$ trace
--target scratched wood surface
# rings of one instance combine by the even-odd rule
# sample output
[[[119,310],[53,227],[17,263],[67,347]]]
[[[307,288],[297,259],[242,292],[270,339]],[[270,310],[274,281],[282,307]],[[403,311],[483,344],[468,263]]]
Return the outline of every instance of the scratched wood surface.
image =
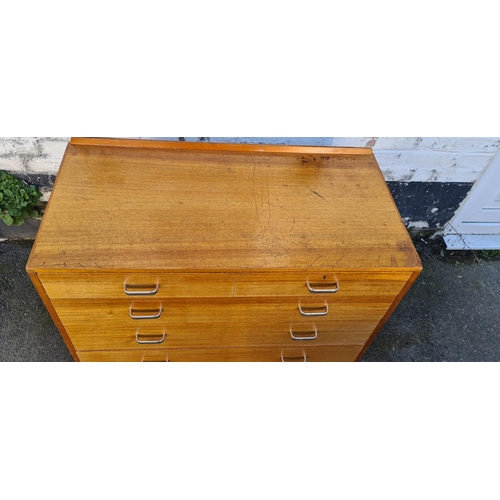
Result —
[[[27,266],[29,270],[166,270],[173,272],[271,270],[391,270],[420,270],[420,262],[372,153],[368,150],[324,148],[307,148],[300,154],[296,148],[255,151],[250,148],[212,147],[208,149],[147,147],[116,147],[109,141],[104,145],[69,144],[46,212]]]

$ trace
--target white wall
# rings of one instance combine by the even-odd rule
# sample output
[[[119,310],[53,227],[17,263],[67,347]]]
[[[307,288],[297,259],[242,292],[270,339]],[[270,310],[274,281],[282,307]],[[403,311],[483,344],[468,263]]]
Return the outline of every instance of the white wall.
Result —
[[[333,145],[340,146],[367,146],[372,148],[386,180],[403,182],[414,181],[441,182],[475,182],[491,160],[496,151],[500,148],[500,138],[442,138],[410,137],[392,138],[362,137],[364,138],[333,138]]]
[[[0,138],[0,170],[8,171],[12,173],[32,174],[56,174],[69,138],[45,138],[23,137],[21,138]]]
[[[53,175],[57,174],[69,138],[65,137],[18,137],[16,138],[0,138],[0,169],[14,174],[35,175]],[[51,193],[51,188],[43,187],[41,191],[43,195],[42,201],[48,201]]]

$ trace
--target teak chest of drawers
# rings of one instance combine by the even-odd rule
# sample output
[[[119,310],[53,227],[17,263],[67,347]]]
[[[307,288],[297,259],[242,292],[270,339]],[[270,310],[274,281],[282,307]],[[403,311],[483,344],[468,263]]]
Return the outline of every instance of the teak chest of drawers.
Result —
[[[50,200],[27,265],[27,271],[76,361],[353,361],[359,358],[421,271],[421,263],[370,149],[168,142],[136,140],[73,138],[67,147]]]

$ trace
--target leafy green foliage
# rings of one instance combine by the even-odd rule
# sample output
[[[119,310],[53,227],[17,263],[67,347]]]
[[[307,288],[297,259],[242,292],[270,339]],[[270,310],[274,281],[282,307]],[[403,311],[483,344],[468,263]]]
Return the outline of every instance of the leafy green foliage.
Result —
[[[32,186],[8,173],[0,171],[0,219],[4,221],[8,226],[13,225],[22,225],[27,217],[36,217],[40,214],[36,208],[42,195],[36,187]]]

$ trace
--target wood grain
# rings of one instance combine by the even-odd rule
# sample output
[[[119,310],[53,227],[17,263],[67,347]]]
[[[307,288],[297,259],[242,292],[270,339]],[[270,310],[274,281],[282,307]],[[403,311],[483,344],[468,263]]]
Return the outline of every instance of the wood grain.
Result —
[[[97,362],[137,362],[146,361],[159,362],[163,361],[176,362],[282,362],[282,355],[285,362],[304,362],[304,360],[312,362],[350,362],[355,360],[360,350],[361,346],[356,345],[352,346],[347,345],[343,346],[308,347],[301,347],[277,346],[273,348],[202,348],[188,349],[140,350],[102,351],[79,351],[78,355],[82,361]]]
[[[117,147],[69,144],[28,265],[30,270],[94,270],[105,269],[193,271],[216,271],[333,269],[340,270],[419,270],[421,265],[372,154],[309,153],[279,154],[264,152]]]
[[[176,297],[232,297],[234,293],[234,286],[235,276],[227,273],[183,273],[171,274],[146,272],[142,273],[132,273],[122,272],[110,273],[105,271],[89,273],[57,273],[45,271],[40,271],[39,277],[48,293],[53,299],[70,297],[77,298],[124,298],[145,299],[149,297],[144,295],[127,296],[124,290],[125,282],[130,291],[141,291],[154,290],[158,284],[158,289],[154,296],[155,298]]]
[[[328,297],[362,296],[398,295],[412,273],[336,272],[328,270],[321,272],[313,272],[300,274],[282,273],[264,273],[242,274],[220,273],[126,273],[122,272],[62,273],[43,271],[37,273],[45,289],[52,299],[72,297],[77,298],[127,298],[124,288],[125,282],[130,291],[145,291],[157,289],[154,298],[199,297],[262,297],[285,296],[315,296],[308,290],[307,283],[325,289],[324,284],[333,283],[332,289],[338,287],[339,291],[334,294],[321,294]],[[133,298],[148,299],[146,295],[137,295]]]
[[[71,138],[26,268],[76,361],[282,361],[335,361],[353,361],[359,358],[419,274],[422,266],[371,150],[364,148],[343,148],[195,143],[96,138]],[[307,287],[322,289],[339,285],[336,293],[312,293]],[[154,291],[154,295],[127,295],[124,284],[129,292]],[[132,313],[160,317],[137,320],[130,317]],[[329,312],[322,316],[305,317],[301,312]]]
[[[385,313],[391,302],[379,303],[365,303],[347,302],[331,306],[327,316],[305,317],[300,314],[297,300],[259,301],[248,299],[229,302],[222,300],[201,300],[137,301],[72,299],[68,300],[55,299],[53,304],[77,350],[100,350],[141,348],[136,341],[136,334],[154,337],[166,333],[165,344],[173,347],[266,345],[301,342],[293,340],[290,335],[290,327],[296,336],[313,336],[315,329],[319,332],[316,340],[302,342],[323,344],[364,344]],[[161,316],[155,319],[135,320],[130,317],[130,305],[134,314],[153,316],[161,310]],[[308,303],[302,302],[303,307],[322,306],[325,301],[317,299]]]
[[[269,273],[237,274],[235,280],[234,297],[311,296],[318,296],[336,299],[343,297],[375,296],[386,295],[392,296],[397,295],[407,281],[411,273],[405,272],[339,272],[332,270],[323,270],[322,272],[314,271],[299,274],[283,272],[279,273]],[[326,290],[339,288],[337,292],[316,294],[309,291],[307,283],[314,289]]]
[[[296,154],[343,154],[366,155],[371,154],[371,149],[367,148],[307,146],[272,145],[266,144],[237,144],[179,141],[167,141],[132,139],[96,138],[72,137],[70,143],[74,145],[93,146],[102,146],[126,148],[169,149],[178,149],[185,150],[238,152],[253,153]]]

